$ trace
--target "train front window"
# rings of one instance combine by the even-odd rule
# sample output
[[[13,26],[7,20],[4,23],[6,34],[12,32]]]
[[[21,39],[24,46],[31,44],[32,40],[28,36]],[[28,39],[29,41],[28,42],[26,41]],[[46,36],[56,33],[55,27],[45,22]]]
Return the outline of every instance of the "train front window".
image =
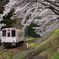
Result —
[[[12,37],[15,37],[16,35],[15,30],[12,30]]]
[[[2,32],[2,36],[5,37],[6,37],[6,30],[3,30]]]
[[[8,37],[10,37],[10,33],[8,33]]]

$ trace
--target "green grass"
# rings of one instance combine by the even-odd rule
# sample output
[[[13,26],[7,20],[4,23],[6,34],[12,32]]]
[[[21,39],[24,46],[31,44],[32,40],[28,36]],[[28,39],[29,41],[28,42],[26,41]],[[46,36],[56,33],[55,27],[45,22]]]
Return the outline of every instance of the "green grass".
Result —
[[[57,39],[55,40],[59,40],[59,38]]]
[[[27,56],[23,56],[19,57],[19,59],[25,59],[26,57]]]
[[[42,42],[46,40],[52,36],[57,35],[55,34],[59,33],[59,29],[54,29],[56,30],[51,31],[43,36],[41,39],[41,43]]]
[[[27,37],[26,36],[25,41],[30,40],[36,39],[33,37]]]
[[[59,59],[59,52],[57,52],[57,49],[59,47],[59,32],[58,33],[56,33],[56,30],[55,31],[53,31],[53,33],[51,34],[52,36],[48,38],[48,39],[50,38],[51,41],[50,41],[50,45],[48,41],[48,45],[46,46],[46,45],[44,47],[41,47],[38,51],[41,51],[41,53],[40,56],[48,56],[49,59]],[[45,40],[45,41],[47,41]],[[46,48],[48,48],[46,49]],[[49,35],[50,35],[50,34]],[[53,35],[52,34],[53,34]],[[54,39],[54,40],[53,40]],[[45,43],[46,44],[46,43]]]
[[[49,47],[50,45],[51,44],[47,44],[46,46],[40,48],[38,51],[39,52]]]
[[[59,52],[56,52],[52,59],[59,59]]]
[[[0,52],[0,58],[3,59],[13,59],[14,52],[11,50],[6,51],[8,52]]]

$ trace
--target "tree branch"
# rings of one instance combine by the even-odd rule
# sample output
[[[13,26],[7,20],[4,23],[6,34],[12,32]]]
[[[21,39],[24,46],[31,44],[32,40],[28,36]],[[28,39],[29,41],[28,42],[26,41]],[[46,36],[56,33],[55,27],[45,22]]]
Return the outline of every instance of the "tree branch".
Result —
[[[59,7],[58,5],[52,2],[53,1],[45,0],[50,3],[52,3],[50,4],[57,6],[55,7]]]

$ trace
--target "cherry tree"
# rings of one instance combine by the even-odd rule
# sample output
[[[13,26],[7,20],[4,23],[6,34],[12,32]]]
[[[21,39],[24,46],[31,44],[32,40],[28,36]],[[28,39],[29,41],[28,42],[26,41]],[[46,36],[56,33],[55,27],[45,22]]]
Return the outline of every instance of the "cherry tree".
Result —
[[[40,27],[33,27],[35,30],[36,34],[40,35],[41,36],[42,36],[48,32],[53,30],[54,29],[59,28],[59,1],[57,0],[10,0],[9,3],[4,6],[5,8],[5,10],[3,12],[3,16],[9,15],[8,14],[13,8],[15,11],[12,17],[11,16],[12,20],[14,18],[22,18],[22,22],[21,23],[23,27],[23,29],[25,29],[29,26],[30,26],[31,23],[34,23],[38,25]]]

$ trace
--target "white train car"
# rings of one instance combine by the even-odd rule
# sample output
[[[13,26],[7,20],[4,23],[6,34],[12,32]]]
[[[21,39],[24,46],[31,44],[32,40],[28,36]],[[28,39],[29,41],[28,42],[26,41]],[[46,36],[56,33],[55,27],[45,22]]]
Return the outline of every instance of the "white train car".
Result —
[[[4,44],[2,45],[6,47],[15,45],[19,43],[23,43],[24,41],[24,30],[13,28],[4,28],[6,29],[2,29],[2,36],[1,43]]]

